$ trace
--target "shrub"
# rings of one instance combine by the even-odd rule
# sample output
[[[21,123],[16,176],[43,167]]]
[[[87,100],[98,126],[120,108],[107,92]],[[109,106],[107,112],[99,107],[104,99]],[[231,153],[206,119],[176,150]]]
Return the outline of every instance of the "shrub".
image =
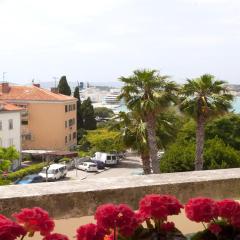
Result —
[[[70,158],[65,157],[63,158],[58,161],[59,163],[63,162],[68,163],[72,161],[72,159]]]
[[[7,180],[12,181],[16,181],[14,180],[20,179],[27,175],[37,173],[42,170],[43,166],[44,168],[44,163],[38,163],[40,164],[35,164],[25,168],[18,170],[19,171],[9,173],[6,179]]]
[[[179,140],[179,141],[171,145],[166,151],[161,160],[160,164],[160,168],[162,172],[173,172],[190,171],[194,170],[195,148],[195,142],[187,142],[183,140]],[[240,166],[240,152],[231,147],[225,144],[224,141],[216,137],[217,138],[211,139],[206,141],[204,151],[204,169],[213,169],[232,168]]]

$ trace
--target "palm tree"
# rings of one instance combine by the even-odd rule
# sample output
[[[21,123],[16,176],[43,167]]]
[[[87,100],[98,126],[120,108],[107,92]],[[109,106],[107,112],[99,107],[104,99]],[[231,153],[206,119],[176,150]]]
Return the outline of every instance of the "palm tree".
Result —
[[[116,138],[121,142],[128,148],[131,148],[137,151],[140,155],[142,161],[143,169],[144,174],[150,174],[151,172],[150,158],[148,148],[146,130],[146,124],[139,117],[139,115],[133,112],[123,113],[125,112],[120,112],[116,118],[117,121],[109,128],[113,129],[117,129],[119,130],[119,134]]]
[[[231,107],[231,102],[233,99],[233,95],[229,94],[224,81],[216,80],[214,76],[209,74],[205,74],[195,79],[188,79],[186,84],[184,84],[182,88],[180,93],[181,97],[180,109],[188,114],[193,117],[196,121],[197,126],[196,133],[196,142],[195,165],[195,170],[202,170],[204,161],[203,156],[204,140],[205,136],[204,132],[205,132],[204,128],[206,123],[209,118],[216,117],[217,115],[226,113]]]
[[[132,76],[126,77],[120,77],[120,80],[125,84],[122,88],[120,98],[124,100],[128,108],[133,111],[138,113],[141,117],[141,120],[146,123],[148,145],[149,147],[149,154],[151,159],[152,165],[153,173],[160,173],[159,161],[157,155],[158,151],[156,133],[157,118],[160,113],[164,111],[176,101],[176,95],[177,87],[175,83],[169,80],[169,76],[161,76],[157,70],[145,70],[135,70]]]

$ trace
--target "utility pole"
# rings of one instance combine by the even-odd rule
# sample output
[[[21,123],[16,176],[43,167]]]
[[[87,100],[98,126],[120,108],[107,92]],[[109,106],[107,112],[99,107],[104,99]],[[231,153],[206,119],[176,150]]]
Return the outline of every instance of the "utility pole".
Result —
[[[54,79],[54,83],[55,87],[54,85],[55,89],[57,86],[56,85],[57,77],[53,76],[55,77],[51,77]]]
[[[5,76],[7,72],[3,72],[2,74],[3,84],[5,81]]]

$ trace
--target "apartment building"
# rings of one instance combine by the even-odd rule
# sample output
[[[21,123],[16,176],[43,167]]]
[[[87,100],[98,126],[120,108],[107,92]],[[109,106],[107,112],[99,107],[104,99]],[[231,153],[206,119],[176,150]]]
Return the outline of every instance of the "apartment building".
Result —
[[[18,107],[14,105],[6,103],[7,102],[0,101],[0,147],[5,147],[14,146],[20,153],[21,149],[21,108]]]
[[[68,150],[77,144],[76,114],[76,105],[77,99],[57,93],[56,88],[51,91],[41,88],[39,84],[35,84],[31,86],[22,86],[10,85],[7,83],[2,83],[0,86],[0,99],[17,106],[23,108],[21,116],[22,149],[25,150],[29,149],[40,150]]]

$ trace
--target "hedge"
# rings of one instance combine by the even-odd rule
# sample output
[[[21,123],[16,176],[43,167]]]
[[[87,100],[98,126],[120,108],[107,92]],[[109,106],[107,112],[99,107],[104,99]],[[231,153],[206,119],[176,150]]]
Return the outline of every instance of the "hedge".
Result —
[[[0,185],[5,185],[15,181],[18,179],[20,179],[27,175],[32,174],[39,173],[37,172],[41,171],[45,164],[43,163],[38,163],[40,164],[35,164],[25,168],[23,168],[15,172],[13,172],[9,173],[7,177],[5,179],[1,178],[0,179]]]

